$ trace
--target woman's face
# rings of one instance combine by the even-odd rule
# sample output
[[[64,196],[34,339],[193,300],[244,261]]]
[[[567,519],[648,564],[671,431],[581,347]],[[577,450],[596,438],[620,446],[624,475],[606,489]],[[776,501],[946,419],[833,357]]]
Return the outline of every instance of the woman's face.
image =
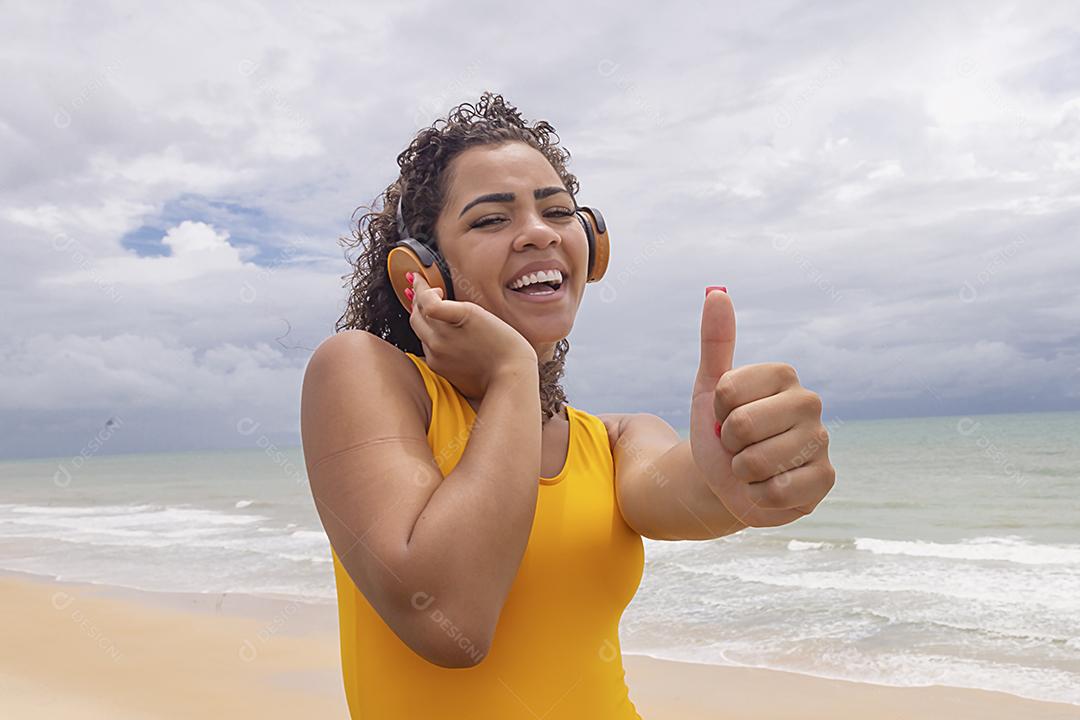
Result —
[[[446,202],[436,222],[435,233],[439,247],[452,273],[456,300],[474,302],[511,325],[533,345],[540,359],[548,359],[554,344],[569,334],[584,292],[588,260],[588,246],[584,229],[573,212],[576,205],[553,167],[541,153],[523,142],[511,142],[498,146],[473,147],[461,153],[451,162]],[[551,297],[530,296],[509,288],[511,282],[521,276],[523,267],[537,262],[563,270],[563,285]]]

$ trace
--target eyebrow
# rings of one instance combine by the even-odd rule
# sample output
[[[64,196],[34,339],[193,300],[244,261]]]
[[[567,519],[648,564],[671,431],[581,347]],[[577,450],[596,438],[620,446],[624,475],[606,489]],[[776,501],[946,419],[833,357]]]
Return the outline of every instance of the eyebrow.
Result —
[[[516,196],[513,192],[504,192],[502,193],[493,193],[480,196],[466,204],[459,214],[459,218],[465,214],[469,209],[478,204],[486,202],[512,202]],[[550,187],[539,188],[533,191],[534,198],[539,200],[561,192],[569,195],[569,192],[564,188],[556,186],[548,186]]]

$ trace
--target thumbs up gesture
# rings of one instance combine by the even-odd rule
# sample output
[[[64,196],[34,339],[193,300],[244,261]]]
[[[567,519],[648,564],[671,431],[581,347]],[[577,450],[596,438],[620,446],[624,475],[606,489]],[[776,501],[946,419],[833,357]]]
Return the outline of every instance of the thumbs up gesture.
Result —
[[[821,422],[821,396],[801,386],[795,369],[787,363],[760,363],[732,369],[737,327],[732,301],[723,288],[711,287],[707,289],[701,320],[701,357],[691,400],[690,443],[693,457],[708,486],[736,518],[749,527],[769,527],[783,525],[811,512],[835,484],[835,470],[828,459],[828,432]]]

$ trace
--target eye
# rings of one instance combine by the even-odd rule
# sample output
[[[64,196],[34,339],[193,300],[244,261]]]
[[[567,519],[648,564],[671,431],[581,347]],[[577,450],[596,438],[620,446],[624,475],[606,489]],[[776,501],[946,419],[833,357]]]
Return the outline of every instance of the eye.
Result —
[[[494,223],[499,222],[506,219],[498,216],[488,216],[473,223],[470,228],[478,228],[488,226]],[[553,217],[570,217],[574,215],[574,211],[566,208],[553,208],[548,212],[548,216]]]

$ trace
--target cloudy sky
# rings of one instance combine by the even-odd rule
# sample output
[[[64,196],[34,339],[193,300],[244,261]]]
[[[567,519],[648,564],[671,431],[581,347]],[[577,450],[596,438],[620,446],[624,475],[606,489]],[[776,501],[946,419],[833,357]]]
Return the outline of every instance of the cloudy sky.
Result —
[[[501,92],[530,122],[545,118],[557,128],[581,183],[580,202],[602,208],[612,229],[613,253],[607,279],[589,286],[571,337],[565,385],[571,404],[591,412],[653,412],[683,429],[697,357],[703,287],[726,284],[739,316],[736,365],[780,360],[796,366],[803,384],[823,395],[827,419],[1080,409],[1080,222],[1080,10],[1072,3],[753,3],[574,6],[428,2],[250,5],[191,4],[25,3],[6,5],[0,50],[0,292],[6,329],[0,341],[0,457],[64,456],[80,452],[111,427],[100,453],[252,447],[252,428],[281,445],[299,445],[299,391],[306,361],[342,312],[347,265],[338,238],[349,235],[351,216],[396,177],[396,156],[419,129],[485,90]]]

